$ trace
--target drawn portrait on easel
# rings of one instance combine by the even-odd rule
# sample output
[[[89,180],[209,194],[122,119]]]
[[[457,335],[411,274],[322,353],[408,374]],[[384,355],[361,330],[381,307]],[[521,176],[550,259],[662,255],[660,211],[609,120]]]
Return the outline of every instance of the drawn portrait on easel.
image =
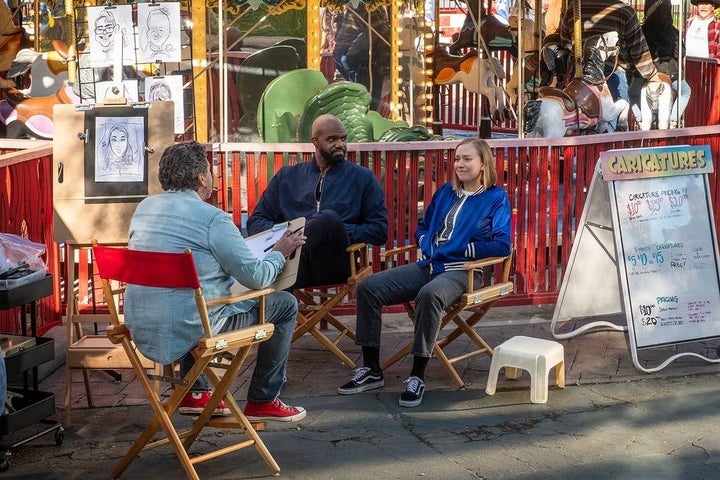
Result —
[[[144,177],[144,162],[141,153],[144,141],[143,124],[132,118],[114,117],[101,117],[96,119],[96,145],[95,182],[127,182],[142,181]]]
[[[181,26],[180,3],[162,3],[141,3],[137,4],[138,12],[138,63],[173,62],[181,62]]]
[[[115,64],[128,65],[135,65],[135,45],[133,33],[132,10],[131,5],[116,5],[118,6],[94,7],[87,7],[88,26],[90,37],[90,64],[94,67],[109,67]]]
[[[147,136],[147,110],[125,106],[96,109],[86,114],[85,125],[88,133],[85,148],[85,198],[97,202],[107,200],[118,201],[118,197],[128,197],[127,201],[131,201],[130,197],[136,195],[147,195],[147,174],[148,168],[145,147]]]
[[[145,101],[149,102],[160,101],[170,101],[174,102],[174,134],[180,134],[184,133],[184,112],[183,89],[183,80],[181,75],[168,75],[160,77],[149,77],[145,79]]]

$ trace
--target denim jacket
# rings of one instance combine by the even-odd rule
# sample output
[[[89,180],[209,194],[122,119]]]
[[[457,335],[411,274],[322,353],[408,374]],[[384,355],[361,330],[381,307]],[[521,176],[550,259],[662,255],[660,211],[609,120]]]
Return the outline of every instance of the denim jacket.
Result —
[[[195,191],[187,189],[179,191],[169,191],[146,198],[138,206],[131,221],[129,233],[129,247],[138,250],[170,252],[182,252],[186,248],[191,248],[204,295],[207,300],[232,294],[230,289],[235,280],[249,289],[263,288],[273,283],[286,261],[281,253],[272,250],[262,259],[257,259],[228,215],[221,210],[201,200]],[[165,364],[175,361],[191,349],[204,333],[196,307],[192,290],[142,287],[129,285],[126,293],[124,308],[126,325],[133,331],[133,338],[139,350],[150,359]],[[211,327],[214,333],[219,332],[225,318],[237,313],[247,312],[256,304],[253,300],[209,308]]]

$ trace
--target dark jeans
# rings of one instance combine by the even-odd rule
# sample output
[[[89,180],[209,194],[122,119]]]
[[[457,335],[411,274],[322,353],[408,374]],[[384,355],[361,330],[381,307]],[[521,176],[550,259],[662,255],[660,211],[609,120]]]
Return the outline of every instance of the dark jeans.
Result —
[[[346,249],[351,244],[344,225],[338,214],[332,210],[324,210],[307,217],[304,233],[307,238],[305,245],[303,245],[299,262],[297,279],[293,288],[299,288],[337,284],[346,282],[350,272],[349,258]]]
[[[247,394],[247,399],[256,402],[268,402],[274,400],[279,394],[286,380],[286,366],[297,314],[297,300],[289,292],[274,292],[266,297],[265,312],[266,322],[274,325],[275,329],[270,339],[260,343],[258,347],[255,366]],[[226,318],[219,332],[226,332],[257,324],[259,316],[259,306],[257,305],[245,313],[239,313]],[[196,361],[190,352],[181,357],[180,374],[184,377],[190,370]],[[192,386],[191,391],[207,391],[211,389],[208,377],[202,374]]]
[[[467,272],[463,270],[446,272],[436,275],[431,275],[429,267],[421,268],[415,262],[386,270],[369,276],[359,284],[357,294],[356,345],[380,348],[382,321],[382,307],[411,301],[415,301],[416,317],[414,327],[414,342],[411,355],[430,358],[440,329],[441,321],[446,308],[456,303],[467,288]],[[482,278],[481,273],[475,273],[475,281],[480,282]]]

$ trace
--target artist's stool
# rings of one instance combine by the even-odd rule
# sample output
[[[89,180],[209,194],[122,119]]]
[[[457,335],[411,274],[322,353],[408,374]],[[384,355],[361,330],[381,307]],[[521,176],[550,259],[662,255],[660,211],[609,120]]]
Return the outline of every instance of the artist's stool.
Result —
[[[528,371],[531,378],[531,402],[536,403],[546,403],[548,396],[548,379],[550,370],[554,368],[557,386],[565,389],[564,347],[559,343],[554,341],[522,336],[515,336],[499,345],[494,349],[485,393],[492,396],[495,392],[498,374],[501,368],[505,367],[505,377],[513,379],[518,378],[521,374],[520,369]]]

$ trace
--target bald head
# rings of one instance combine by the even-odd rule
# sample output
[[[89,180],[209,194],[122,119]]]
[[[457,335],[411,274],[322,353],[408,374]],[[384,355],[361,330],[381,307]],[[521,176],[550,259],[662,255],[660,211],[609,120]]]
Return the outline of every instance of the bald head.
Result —
[[[330,114],[322,114],[313,121],[312,128],[312,138],[316,138],[323,135],[326,131],[337,131],[341,130],[345,132],[345,128],[341,121],[334,115]]]
[[[315,147],[315,157],[319,167],[322,169],[326,168],[345,159],[347,147],[346,143],[347,139],[347,132],[342,122],[335,116],[331,114],[323,114],[316,118],[312,125],[312,142]]]

